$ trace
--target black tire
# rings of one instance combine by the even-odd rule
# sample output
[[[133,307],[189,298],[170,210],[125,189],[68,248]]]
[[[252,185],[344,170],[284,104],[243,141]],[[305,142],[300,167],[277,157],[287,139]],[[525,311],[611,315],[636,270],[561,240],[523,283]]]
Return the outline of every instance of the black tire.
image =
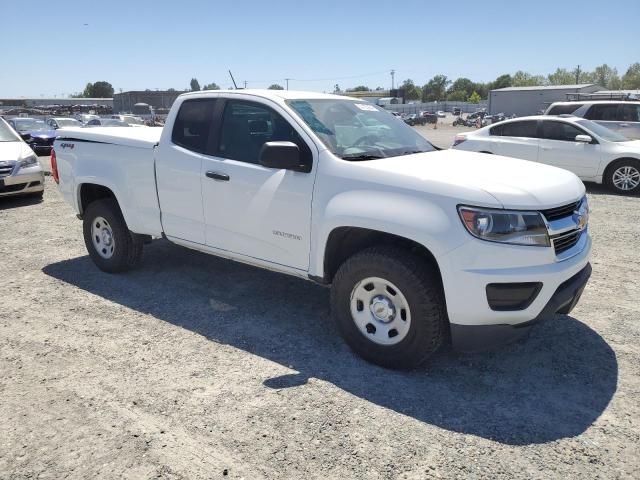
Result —
[[[352,256],[343,263],[334,277],[331,290],[331,306],[332,314],[345,341],[355,352],[368,361],[384,367],[396,369],[411,369],[421,364],[441,346],[446,335],[448,322],[443,294],[439,275],[430,264],[419,257],[399,248],[381,246],[367,249]],[[367,338],[358,327],[351,314],[351,297],[356,285],[363,280],[370,277],[380,277],[396,285],[408,302],[411,320],[407,334],[399,343],[392,345],[382,345]]]
[[[85,244],[90,257],[99,269],[108,273],[118,273],[132,269],[140,263],[142,257],[143,243],[139,237],[129,231],[118,205],[114,199],[102,199],[90,203],[83,214],[83,232]],[[99,254],[93,242],[92,235],[92,226],[98,217],[104,218],[108,223],[112,231],[113,245],[113,253],[110,258],[105,258]]]
[[[613,162],[607,168],[604,178],[605,185],[612,191],[616,193],[628,195],[632,195],[640,193],[640,184],[633,188],[632,189],[626,190],[617,187],[614,182],[614,173],[621,168],[628,167],[635,169],[636,172],[640,172],[640,161],[633,159],[621,159]]]

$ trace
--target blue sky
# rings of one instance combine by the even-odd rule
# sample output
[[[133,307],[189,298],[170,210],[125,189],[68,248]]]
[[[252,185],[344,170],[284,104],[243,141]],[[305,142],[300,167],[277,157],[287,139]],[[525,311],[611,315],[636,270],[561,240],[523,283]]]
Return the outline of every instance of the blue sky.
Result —
[[[640,0],[515,2],[509,1],[366,1],[235,1],[217,2],[201,0],[186,1],[112,0],[107,2],[66,0],[57,2],[34,0],[23,2],[3,0],[0,15],[4,43],[0,57],[0,96],[52,96],[82,91],[87,81],[108,80],[116,90],[186,88],[193,76],[203,84],[215,81],[224,88],[231,86],[227,69],[231,69],[239,84],[246,79],[249,87],[263,88],[291,77],[290,89],[330,91],[336,82],[343,88],[358,85],[390,87],[390,69],[396,69],[396,81],[410,78],[420,85],[439,72],[453,79],[463,76],[479,81],[489,81],[501,74],[524,70],[536,74],[548,74],[558,66],[573,69],[578,63],[587,71],[603,63],[617,67],[621,75],[631,63],[640,61]]]

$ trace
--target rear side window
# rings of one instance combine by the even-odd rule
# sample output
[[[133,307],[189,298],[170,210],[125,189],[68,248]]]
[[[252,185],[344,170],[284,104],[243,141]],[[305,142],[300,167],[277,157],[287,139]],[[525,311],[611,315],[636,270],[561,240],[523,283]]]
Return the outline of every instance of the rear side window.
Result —
[[[619,120],[627,122],[640,122],[640,105],[634,104],[624,104],[620,106],[620,116]]]
[[[542,126],[542,138],[551,140],[566,141],[574,142],[577,135],[585,134],[585,132],[568,123],[556,121],[543,121]]]
[[[602,104],[600,105],[596,104],[589,108],[588,112],[586,113],[585,118],[590,120],[609,121],[616,121],[618,118],[617,112],[618,112],[618,104]]]
[[[565,115],[574,113],[574,112],[583,105],[580,104],[572,104],[568,105],[556,105],[552,107],[546,115]]]
[[[195,99],[183,102],[177,115],[172,132],[172,142],[189,150],[200,153],[206,153],[213,119],[213,114],[216,99]]]
[[[517,121],[508,123],[501,125],[502,128],[500,134],[502,136],[516,137],[535,138],[537,137],[537,121]]]

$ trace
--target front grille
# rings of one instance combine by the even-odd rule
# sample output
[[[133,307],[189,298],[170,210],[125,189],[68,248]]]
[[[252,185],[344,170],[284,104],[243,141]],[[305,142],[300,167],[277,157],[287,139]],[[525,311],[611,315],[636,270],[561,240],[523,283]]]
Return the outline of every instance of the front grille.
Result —
[[[572,215],[578,209],[580,205],[580,201],[570,204],[545,210],[541,210],[541,213],[546,217],[547,221],[551,221],[567,217]]]
[[[576,245],[580,238],[582,231],[578,230],[575,230],[568,233],[565,233],[552,238],[554,248],[557,255],[571,248]]]
[[[14,167],[13,165],[4,165],[0,166],[0,178],[10,175]]]
[[[0,193],[10,193],[20,191],[24,189],[25,188],[27,184],[25,183],[19,183],[21,184],[5,185],[4,187],[0,187]]]

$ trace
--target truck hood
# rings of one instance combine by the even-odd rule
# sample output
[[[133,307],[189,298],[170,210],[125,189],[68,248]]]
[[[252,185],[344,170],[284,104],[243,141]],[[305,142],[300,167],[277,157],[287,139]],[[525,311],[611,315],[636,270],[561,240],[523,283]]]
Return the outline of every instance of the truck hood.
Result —
[[[492,197],[504,208],[527,209],[543,209],[555,207],[579,200],[585,193],[585,187],[576,175],[566,170],[538,163],[494,155],[450,149],[432,152],[368,161],[366,167],[383,172],[390,177],[401,176],[405,186],[419,190],[427,188],[431,191],[438,191],[451,197],[460,196],[460,203],[473,200],[464,198],[466,192],[477,190],[484,192]]]

